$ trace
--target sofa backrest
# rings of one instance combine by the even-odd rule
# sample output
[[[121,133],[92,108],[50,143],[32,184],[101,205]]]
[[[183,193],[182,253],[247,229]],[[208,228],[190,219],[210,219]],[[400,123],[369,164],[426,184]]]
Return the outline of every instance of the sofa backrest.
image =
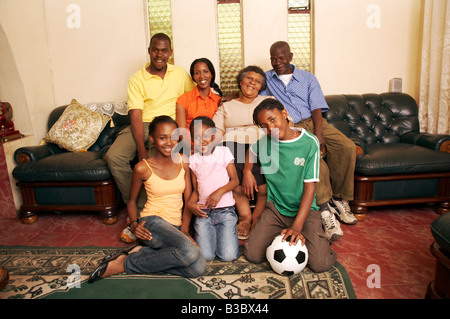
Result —
[[[330,109],[324,116],[329,123],[337,128],[350,138],[358,138],[367,144],[380,143],[395,143],[400,142],[401,135],[410,132],[419,132],[418,109],[416,102],[410,95],[402,93],[384,93],[382,94],[344,95],[330,95],[324,96]]]

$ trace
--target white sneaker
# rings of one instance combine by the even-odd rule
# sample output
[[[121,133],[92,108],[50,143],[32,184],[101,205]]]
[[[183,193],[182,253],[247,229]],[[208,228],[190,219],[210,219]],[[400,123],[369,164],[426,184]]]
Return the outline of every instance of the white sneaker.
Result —
[[[331,212],[336,215],[339,221],[344,223],[346,224],[353,225],[357,223],[358,222],[357,220],[351,211],[348,201],[341,200],[338,200],[331,198],[328,205],[329,205]]]
[[[322,212],[321,210],[322,224],[324,228],[325,234],[325,235],[330,241],[334,241],[338,239],[343,236],[343,232],[338,221],[336,219],[333,213],[332,213],[328,210],[323,210]]]

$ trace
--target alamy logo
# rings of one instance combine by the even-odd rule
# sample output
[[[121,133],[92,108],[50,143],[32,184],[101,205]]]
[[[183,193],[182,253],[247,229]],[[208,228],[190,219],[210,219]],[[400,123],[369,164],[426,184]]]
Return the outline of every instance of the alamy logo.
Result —
[[[305,164],[305,159],[303,158],[296,157],[294,161],[294,164],[298,166],[304,166]]]
[[[77,4],[71,4],[67,6],[66,11],[66,12],[71,14],[66,18],[66,24],[69,29],[77,29],[81,28],[81,9],[79,5]]]
[[[380,29],[381,27],[381,9],[379,5],[375,4],[371,4],[367,7],[366,11],[370,14],[367,18],[366,20],[366,24],[369,29]]]

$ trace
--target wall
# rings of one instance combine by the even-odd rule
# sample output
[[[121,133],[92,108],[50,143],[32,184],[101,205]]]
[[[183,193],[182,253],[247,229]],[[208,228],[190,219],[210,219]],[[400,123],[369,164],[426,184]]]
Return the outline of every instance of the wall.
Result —
[[[195,59],[204,57],[209,59],[214,65],[216,72],[216,82],[220,83],[219,61],[217,32],[216,5],[216,1],[206,0],[171,0],[174,56],[174,62],[189,72],[190,66]]]
[[[0,54],[2,61],[0,68],[0,99],[11,104],[14,112],[13,119],[15,123],[15,128],[24,134],[32,134],[38,131],[43,131],[42,127],[46,126],[46,119],[49,111],[54,107],[52,83],[50,71],[45,22],[43,18],[44,12],[43,1],[26,1],[20,0],[16,1],[0,0]]]
[[[9,67],[2,66],[0,77],[0,99],[11,103],[14,109],[16,128],[25,134],[32,134],[35,138],[35,143],[39,143],[47,131],[47,120],[49,112],[57,106],[69,103],[73,97],[81,103],[101,101],[124,101],[126,97],[126,85],[128,78],[147,61],[148,33],[148,26],[145,0],[59,0],[1,0],[0,5],[0,54]]]
[[[244,57],[245,65],[258,65],[265,70],[271,69],[269,50],[271,45],[275,42],[280,40],[287,41],[287,32],[288,28],[287,15],[287,1],[277,1],[245,0],[242,5],[243,9],[244,53]]]
[[[388,91],[390,78],[398,77],[403,79],[403,91],[411,95],[418,101],[419,93],[419,86],[421,23],[421,14],[422,0],[339,0],[315,0],[315,73],[321,84],[325,94],[344,93],[379,93]]]
[[[141,67],[147,56],[146,26],[144,6],[144,1],[140,0],[126,1],[126,8],[123,0],[45,0],[48,43],[50,51],[52,74],[55,96],[55,103],[59,105],[70,102],[71,97],[77,98],[83,103],[110,100],[126,100],[126,84],[130,76]],[[76,23],[78,9],[79,11],[79,28]]]

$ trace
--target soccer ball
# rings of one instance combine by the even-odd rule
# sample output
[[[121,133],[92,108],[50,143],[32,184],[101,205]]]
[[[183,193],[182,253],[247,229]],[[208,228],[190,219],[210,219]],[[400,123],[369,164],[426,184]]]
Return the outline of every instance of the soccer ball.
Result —
[[[306,267],[308,260],[308,252],[305,244],[302,246],[300,241],[295,245],[289,246],[289,240],[282,242],[283,235],[278,235],[273,241],[266,251],[266,257],[274,271],[282,275],[287,275],[287,276],[299,273]]]

